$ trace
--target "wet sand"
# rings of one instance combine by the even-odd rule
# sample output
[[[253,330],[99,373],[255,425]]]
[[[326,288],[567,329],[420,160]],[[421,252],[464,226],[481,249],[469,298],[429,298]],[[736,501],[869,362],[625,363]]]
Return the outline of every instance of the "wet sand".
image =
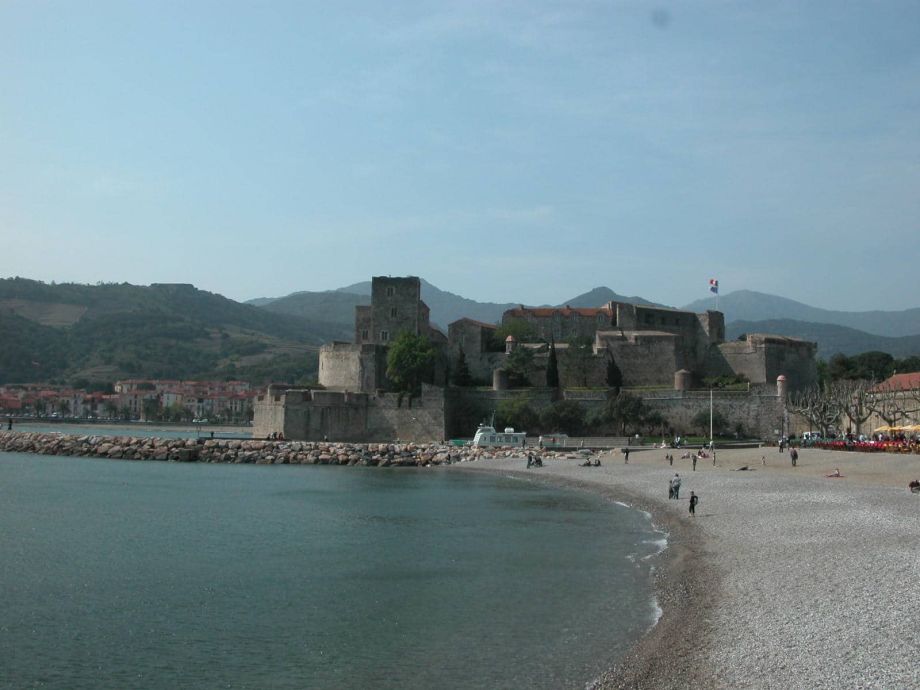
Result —
[[[654,521],[669,532],[669,546],[658,562],[656,588],[663,615],[657,626],[597,686],[604,688],[830,688],[853,687],[903,688],[920,687],[920,669],[916,651],[920,642],[920,616],[916,615],[920,577],[920,496],[908,493],[907,482],[920,476],[920,455],[870,454],[802,449],[797,467],[793,468],[788,454],[766,448],[717,451],[717,461],[700,459],[696,471],[676,453],[673,468],[664,460],[665,450],[632,451],[628,466],[619,453],[601,454],[602,468],[583,468],[576,459],[548,459],[544,467],[526,470],[523,458],[484,458],[462,466],[465,470],[511,473],[595,491],[652,512]],[[676,471],[683,479],[680,501],[667,500],[667,484]],[[688,498],[692,489],[701,497],[695,519],[688,515]],[[843,478],[827,478],[838,467]]]

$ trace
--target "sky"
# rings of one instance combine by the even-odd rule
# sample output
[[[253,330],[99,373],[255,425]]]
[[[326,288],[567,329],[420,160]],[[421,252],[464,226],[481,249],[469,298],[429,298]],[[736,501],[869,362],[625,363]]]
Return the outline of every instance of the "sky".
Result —
[[[920,3],[884,1],[510,2],[374,2],[0,0],[0,275],[61,282],[183,282],[239,300],[340,287],[378,275],[419,275],[442,289],[481,301],[558,303],[599,285],[678,307],[708,295],[708,280],[718,278],[723,294],[742,289],[761,291],[836,310],[901,309],[920,306]]]

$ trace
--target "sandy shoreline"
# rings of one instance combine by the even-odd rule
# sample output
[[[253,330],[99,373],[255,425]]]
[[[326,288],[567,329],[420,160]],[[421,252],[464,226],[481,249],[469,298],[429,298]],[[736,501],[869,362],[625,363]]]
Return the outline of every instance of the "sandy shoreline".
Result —
[[[576,460],[551,460],[541,469],[525,470],[522,458],[483,459],[463,467],[471,471],[517,473],[601,493],[652,513],[655,523],[669,532],[669,546],[657,567],[656,590],[663,613],[658,625],[601,681],[602,688],[904,688],[919,687],[920,616],[915,614],[920,584],[920,497],[906,490],[907,481],[920,476],[920,456],[804,450],[795,469],[785,454],[766,448],[719,452],[715,468],[710,460],[701,460],[693,473],[689,460],[676,459],[672,468],[665,462],[663,449],[631,453],[628,466],[620,455],[602,456],[602,468],[581,468]],[[676,471],[684,478],[680,501],[667,500],[667,482]],[[695,520],[688,517],[688,498],[691,489],[702,497]],[[838,467],[844,479],[824,477]],[[749,471],[732,471],[747,464]]]

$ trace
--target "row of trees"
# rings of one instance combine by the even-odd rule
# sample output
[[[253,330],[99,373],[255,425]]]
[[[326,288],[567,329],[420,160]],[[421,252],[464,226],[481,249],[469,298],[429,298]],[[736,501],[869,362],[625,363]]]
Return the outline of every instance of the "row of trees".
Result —
[[[896,372],[905,373],[920,371],[920,356],[911,356],[900,360],[887,353],[878,351],[871,351],[852,356],[847,356],[839,353],[832,356],[827,363],[819,360],[819,380],[833,382],[844,380],[884,381]]]
[[[896,426],[915,417],[920,411],[920,390],[902,390],[878,385],[870,380],[860,379],[840,379],[819,384],[790,394],[789,405],[791,410],[804,418],[824,435],[836,429],[843,419],[857,433],[864,433],[863,425],[874,415],[890,426]]]
[[[569,400],[559,400],[539,411],[534,408],[531,401],[524,397],[500,402],[496,411],[496,422],[499,428],[509,426],[532,433],[564,432],[570,435],[581,435],[591,432],[611,432],[624,436],[639,433],[644,435],[669,433],[669,423],[661,414],[651,408],[641,399],[627,393],[622,393],[608,400],[604,408],[590,413],[580,402]]]

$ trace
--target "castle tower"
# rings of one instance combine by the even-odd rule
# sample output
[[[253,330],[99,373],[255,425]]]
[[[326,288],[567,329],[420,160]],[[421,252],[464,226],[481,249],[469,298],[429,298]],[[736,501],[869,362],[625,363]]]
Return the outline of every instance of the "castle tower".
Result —
[[[371,306],[356,306],[355,323],[355,342],[359,344],[387,345],[404,331],[414,335],[427,335],[429,331],[429,309],[421,299],[421,286],[419,277],[394,277],[374,276],[372,282]]]

